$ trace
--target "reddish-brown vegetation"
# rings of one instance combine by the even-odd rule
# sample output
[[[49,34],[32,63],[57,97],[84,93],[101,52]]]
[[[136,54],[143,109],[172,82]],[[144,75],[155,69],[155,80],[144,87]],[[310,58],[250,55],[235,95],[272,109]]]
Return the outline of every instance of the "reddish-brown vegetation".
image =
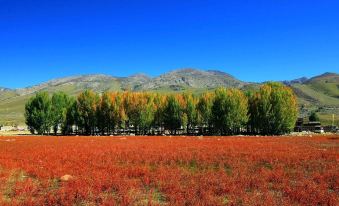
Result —
[[[301,205],[334,205],[338,204],[339,188],[339,141],[338,137],[202,137],[24,137],[0,137],[0,205]]]

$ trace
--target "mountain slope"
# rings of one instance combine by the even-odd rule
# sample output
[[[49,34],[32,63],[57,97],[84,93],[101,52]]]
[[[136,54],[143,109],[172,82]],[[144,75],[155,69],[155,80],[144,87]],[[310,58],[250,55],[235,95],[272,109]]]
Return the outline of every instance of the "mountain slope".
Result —
[[[290,85],[301,100],[305,103],[315,104],[321,106],[327,105],[328,106],[339,106],[339,75],[335,73],[324,73],[324,74],[317,76],[307,80],[302,83],[295,83]]]
[[[107,90],[115,90],[120,88],[120,79],[106,75],[83,75],[81,76],[76,76],[56,79],[34,86],[15,90],[17,94],[22,95],[26,95],[40,91],[46,91],[51,92],[60,91],[64,91],[69,94],[76,94],[81,91],[85,89],[91,89],[99,92]]]
[[[143,85],[150,81],[152,81],[152,78],[144,74],[137,74],[129,77],[123,78],[121,80],[121,89],[126,90],[140,90],[142,86]]]
[[[161,89],[170,90],[183,90],[189,88],[201,89],[202,88],[206,89],[210,88],[214,88],[222,86],[227,87],[240,87],[246,84],[236,79],[228,74],[218,71],[214,71],[210,70],[208,71],[204,71],[192,69],[182,69],[180,70],[176,70],[162,75],[158,77],[154,78],[150,81],[140,86],[140,90],[157,90]]]
[[[339,119],[338,121],[339,113],[339,75],[335,73],[324,73],[324,74],[308,79],[304,79],[303,82],[297,82],[290,85],[298,97],[298,101],[300,106],[300,114],[303,116],[307,116],[310,111],[317,111],[323,124],[332,124],[332,115],[334,114],[336,118],[335,119],[336,124],[339,124]]]
[[[335,98],[339,98],[339,75],[335,73],[325,73],[321,75],[314,77],[310,79],[306,82],[304,83],[313,89],[319,92],[321,92],[327,95]]]

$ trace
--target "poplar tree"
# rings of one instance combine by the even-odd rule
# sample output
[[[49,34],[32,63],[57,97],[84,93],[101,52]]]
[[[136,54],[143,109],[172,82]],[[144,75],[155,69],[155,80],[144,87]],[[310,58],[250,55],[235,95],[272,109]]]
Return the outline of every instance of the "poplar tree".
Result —
[[[240,134],[246,130],[248,133],[270,135],[275,134],[279,135],[290,132],[293,128],[297,117],[297,103],[295,95],[291,89],[279,83],[266,83],[257,91],[243,92],[237,89],[218,88],[214,92],[206,92],[198,98],[191,93],[167,95],[141,92],[134,93],[130,92],[105,92],[100,96],[92,91],[87,90],[79,94],[76,99],[69,96],[62,92],[57,92],[50,98],[47,92],[39,92],[26,103],[25,108],[26,123],[32,133],[49,134],[52,127],[55,135],[61,129],[62,134],[79,134],[91,135],[99,133],[102,135],[115,133],[116,129],[130,129],[133,124],[135,134],[149,134],[159,128],[161,134],[165,129],[170,130],[171,134],[177,134],[178,129],[183,129],[183,133],[190,134],[196,126],[200,126],[202,134],[213,131],[217,134],[224,135]]]
[[[84,134],[88,135],[92,135],[95,134],[96,118],[96,114],[97,104],[99,99],[97,94],[90,90],[86,90],[79,95],[77,99],[78,120],[78,126],[83,130]]]
[[[171,95],[167,97],[167,102],[164,108],[164,114],[163,112],[164,118],[164,125],[165,129],[167,129],[171,131],[171,134],[175,134],[177,133],[177,129],[181,127],[182,125],[182,110],[180,106],[179,102],[175,96],[173,95]]]
[[[212,109],[214,97],[214,93],[210,92],[206,92],[201,95],[197,104],[198,120],[202,130],[201,132],[204,134],[205,132],[204,128],[205,129],[211,130],[212,120]]]
[[[197,107],[196,109],[197,102],[195,96],[191,93],[186,93],[183,95],[184,101],[184,106],[183,110],[185,115],[184,116],[183,123],[185,122],[187,124],[184,124],[186,126],[187,132],[189,135],[191,130],[194,130],[195,127],[198,122],[198,118]]]
[[[25,115],[26,123],[29,128],[30,131],[33,135],[36,131],[39,135],[43,134],[47,134],[49,135],[52,124],[51,104],[51,100],[47,92],[39,92],[27,102],[25,106]]]
[[[248,120],[247,114],[248,104],[247,99],[241,91],[237,89],[232,89],[218,88],[215,92],[215,98],[213,102],[212,111],[212,119],[215,131],[218,134],[224,135],[226,134],[230,135],[231,134],[240,133],[240,129],[245,126]]]
[[[64,128],[66,123],[66,120],[67,110],[70,104],[69,96],[63,92],[57,92],[52,95],[51,103],[52,103],[51,111],[52,123],[54,134],[55,136],[57,133],[59,128]]]
[[[110,134],[112,125],[114,128],[113,119],[113,104],[110,97],[108,92],[104,92],[100,98],[98,102],[97,108],[96,111],[96,124],[99,131],[103,136],[106,132],[106,134]]]
[[[293,130],[297,117],[298,112],[297,107],[297,103],[296,98],[292,90],[288,87],[280,83],[271,82],[265,84],[261,86],[260,90],[253,94],[250,98],[250,116],[251,128],[253,132],[265,135],[290,133]]]
[[[73,133],[73,132],[77,133],[78,132],[79,118],[79,114],[77,106],[78,105],[76,99],[72,97],[69,98],[69,103],[66,114],[66,118],[64,126],[62,128],[62,134],[64,135],[68,135]],[[73,127],[76,127],[74,132]]]
[[[138,119],[140,129],[142,133],[142,134],[146,134],[150,129],[154,121],[155,109],[154,102],[154,98],[151,94],[147,94],[149,93],[141,95],[141,96],[138,109],[139,118]]]
[[[166,97],[165,95],[155,94],[154,101],[155,110],[154,113],[154,119],[153,126],[158,128],[161,135],[163,132],[162,127],[163,129],[164,115],[164,111],[166,103]]]

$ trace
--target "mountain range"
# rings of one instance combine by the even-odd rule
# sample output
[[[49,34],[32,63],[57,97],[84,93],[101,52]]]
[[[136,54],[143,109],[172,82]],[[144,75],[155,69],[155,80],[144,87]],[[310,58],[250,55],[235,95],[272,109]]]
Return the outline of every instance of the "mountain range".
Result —
[[[126,91],[124,90],[137,91],[174,92],[187,91],[187,90],[198,93],[216,88],[221,86],[226,87],[238,88],[244,90],[250,90],[257,89],[261,83],[244,82],[224,72],[213,70],[181,69],[169,72],[156,77],[150,77],[144,74],[138,74],[127,77],[117,77],[106,75],[97,74],[66,77],[52,80],[36,85],[29,87],[17,89],[11,89],[0,87],[0,124],[24,124],[24,103],[38,91],[46,91],[50,92],[63,91],[71,95],[76,95],[86,89],[91,89],[97,92],[112,91]],[[324,122],[329,123],[333,113],[339,115],[339,74],[335,73],[325,73],[308,79],[304,77],[288,81],[283,81],[283,83],[291,87],[297,95],[300,108],[300,115],[305,116],[312,110],[318,111],[321,118]]]

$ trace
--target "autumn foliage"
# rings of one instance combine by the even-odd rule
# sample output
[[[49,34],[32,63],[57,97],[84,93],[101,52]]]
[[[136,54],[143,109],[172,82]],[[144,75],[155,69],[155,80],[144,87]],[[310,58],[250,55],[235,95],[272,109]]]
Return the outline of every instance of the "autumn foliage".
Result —
[[[32,133],[50,134],[53,129],[54,134],[61,133],[65,135],[73,134],[92,135],[110,135],[129,134],[142,135],[183,134],[194,135],[198,134],[209,135],[260,134],[268,135],[272,134],[276,135],[289,133],[293,129],[297,115],[297,104],[295,96],[291,89],[279,83],[266,83],[258,91],[250,92],[244,92],[238,89],[222,88],[201,94],[184,93],[166,94],[147,92],[106,92],[98,94],[91,91],[85,91],[79,94],[76,99],[72,98],[61,92],[55,93],[51,97],[46,93],[39,93],[27,102],[25,111],[26,122]]]
[[[36,136],[22,137],[0,137],[0,205],[283,205],[337,205],[339,192],[338,145],[338,136],[304,137],[205,137],[185,136],[162,137],[152,136],[130,137],[117,136],[113,137],[46,137]]]

